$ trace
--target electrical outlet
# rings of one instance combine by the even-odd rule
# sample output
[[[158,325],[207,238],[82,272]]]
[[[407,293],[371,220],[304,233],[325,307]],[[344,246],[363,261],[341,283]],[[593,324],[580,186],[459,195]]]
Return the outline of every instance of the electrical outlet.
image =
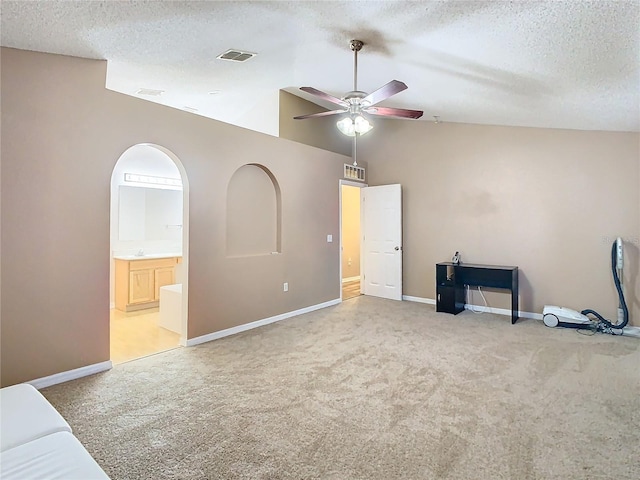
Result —
[[[289,288],[288,282],[285,282],[283,285],[283,290],[284,292],[288,292]]]

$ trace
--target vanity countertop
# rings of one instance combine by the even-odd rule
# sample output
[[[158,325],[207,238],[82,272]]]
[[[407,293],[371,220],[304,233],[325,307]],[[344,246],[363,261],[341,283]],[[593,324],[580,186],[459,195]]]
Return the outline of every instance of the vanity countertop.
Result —
[[[181,258],[183,254],[171,253],[163,253],[161,254],[146,254],[141,256],[133,254],[131,255],[114,255],[113,259],[130,261],[143,260],[157,259],[168,258]]]

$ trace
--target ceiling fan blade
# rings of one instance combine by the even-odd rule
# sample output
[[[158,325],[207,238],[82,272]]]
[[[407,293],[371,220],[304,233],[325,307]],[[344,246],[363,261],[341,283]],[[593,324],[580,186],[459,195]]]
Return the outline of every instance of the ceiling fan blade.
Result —
[[[368,114],[382,116],[387,116],[405,118],[409,118],[418,119],[423,115],[423,111],[396,108],[384,107],[368,107],[362,110]]]
[[[362,99],[362,104],[374,105],[408,88],[406,84],[397,80],[392,80],[386,84]]]
[[[294,119],[302,119],[319,117],[331,115],[338,114],[346,113],[349,110],[335,110],[331,111],[328,111],[310,114],[298,116],[294,117]]]
[[[343,106],[348,106],[348,104],[342,100],[338,98],[316,89],[312,87],[300,87],[300,90],[304,91],[311,94],[319,97],[329,102]]]

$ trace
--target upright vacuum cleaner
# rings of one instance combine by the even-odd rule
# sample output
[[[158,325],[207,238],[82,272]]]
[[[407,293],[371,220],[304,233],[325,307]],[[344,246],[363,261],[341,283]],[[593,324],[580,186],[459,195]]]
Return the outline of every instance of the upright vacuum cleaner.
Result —
[[[615,335],[623,335],[640,336],[640,329],[633,327],[626,327],[629,320],[629,313],[623,290],[623,242],[619,236],[612,245],[611,254],[611,263],[612,273],[619,299],[618,317],[615,323],[607,319],[592,309],[586,309],[579,312],[567,308],[549,305],[545,306],[543,310],[543,321],[547,327],[559,327],[590,330]],[[595,319],[587,316],[592,315]]]

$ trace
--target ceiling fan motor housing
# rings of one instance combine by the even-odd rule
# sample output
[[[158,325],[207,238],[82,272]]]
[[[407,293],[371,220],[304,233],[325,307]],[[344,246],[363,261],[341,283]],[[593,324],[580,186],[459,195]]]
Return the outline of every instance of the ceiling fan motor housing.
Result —
[[[362,109],[370,103],[361,101],[368,95],[366,92],[358,91],[350,91],[341,99],[348,103],[348,111],[351,116],[358,115],[362,113]]]
[[[366,92],[360,91],[351,91],[346,94],[345,95],[342,99],[343,100],[349,103],[360,102],[360,100],[364,98],[368,95]]]

